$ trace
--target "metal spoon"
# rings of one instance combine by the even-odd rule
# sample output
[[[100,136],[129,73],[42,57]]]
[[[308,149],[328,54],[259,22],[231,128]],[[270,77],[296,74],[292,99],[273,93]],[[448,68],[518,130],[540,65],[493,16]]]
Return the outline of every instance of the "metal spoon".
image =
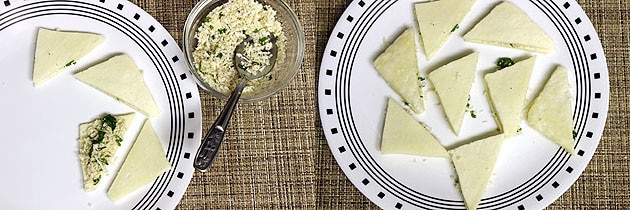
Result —
[[[252,36],[246,39],[237,45],[234,54],[233,60],[239,76],[239,83],[233,91],[228,100],[224,108],[204,138],[199,148],[193,165],[198,171],[205,172],[212,163],[218,151],[229,122],[232,113],[235,108],[245,86],[248,81],[260,78],[268,74],[275,64],[277,57],[277,51],[276,38],[271,36],[270,42],[272,46],[270,50],[271,56],[269,60],[269,65],[265,66],[262,71],[259,71],[255,73],[250,72],[243,68],[243,63],[248,61],[249,59],[243,56],[244,54],[245,47],[253,41]]]

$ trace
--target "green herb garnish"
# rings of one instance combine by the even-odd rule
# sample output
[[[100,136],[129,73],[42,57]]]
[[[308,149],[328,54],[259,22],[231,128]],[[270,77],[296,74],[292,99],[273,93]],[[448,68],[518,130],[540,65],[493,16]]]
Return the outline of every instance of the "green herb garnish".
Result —
[[[115,140],[118,146],[121,146],[121,141],[122,143],[123,139],[117,135],[115,136],[116,138],[116,140]]]
[[[501,69],[514,65],[516,63],[510,58],[506,57],[502,57],[497,60],[497,66]]]
[[[75,62],[77,61],[73,60],[69,62],[64,66],[68,67],[77,63]]]
[[[104,163],[105,165],[109,165],[109,164],[106,158],[100,158],[100,160],[99,158],[100,162]]]
[[[108,125],[112,130],[115,130],[116,128],[117,123],[117,119],[111,115],[109,114],[105,116],[104,116],[102,120],[104,125]]]
[[[269,36],[266,36],[259,39],[259,41],[260,45],[264,45],[266,41],[267,42],[270,38]]]
[[[103,139],[104,141],[105,132],[100,130],[97,133],[97,137],[92,143],[93,145],[96,144],[102,143]]]
[[[456,24],[451,31],[451,33],[458,29],[459,28],[459,24]]]
[[[93,146],[91,146],[88,152],[88,157],[91,158],[92,156],[93,150]]]
[[[95,185],[99,183],[101,178],[100,174],[99,177],[95,179],[93,179],[93,182]]]

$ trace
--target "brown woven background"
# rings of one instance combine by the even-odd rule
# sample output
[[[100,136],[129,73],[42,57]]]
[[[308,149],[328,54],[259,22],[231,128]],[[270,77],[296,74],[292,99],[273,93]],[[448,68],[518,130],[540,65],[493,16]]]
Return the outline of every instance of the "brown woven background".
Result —
[[[321,57],[331,30],[351,0],[286,0],[297,13],[305,29],[307,45],[306,53],[301,70],[290,85],[277,95],[260,102],[240,105],[234,116],[226,140],[210,172],[196,173],[178,208],[183,210],[212,209],[285,209],[289,208],[310,209],[373,209],[378,208],[356,190],[341,171],[328,148],[321,127],[317,105],[317,78]],[[602,41],[608,63],[611,87],[610,110],[603,138],[590,164],[575,184],[548,208],[550,209],[630,209],[630,164],[628,157],[630,150],[630,108],[630,45],[630,4],[628,0],[578,0],[580,4],[592,21]],[[197,0],[132,0],[153,16],[170,31],[171,35],[181,43],[181,33],[185,19]],[[225,102],[202,93],[204,126],[211,124]]]

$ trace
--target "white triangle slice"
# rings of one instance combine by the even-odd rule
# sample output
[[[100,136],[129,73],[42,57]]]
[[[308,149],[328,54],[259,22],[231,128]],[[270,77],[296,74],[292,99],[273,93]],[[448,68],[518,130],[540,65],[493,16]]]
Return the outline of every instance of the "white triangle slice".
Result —
[[[116,176],[107,193],[111,200],[116,201],[150,183],[156,179],[160,175],[171,168],[171,164],[166,158],[164,151],[158,137],[153,128],[150,120],[146,120],[139,134]]]
[[[536,52],[547,53],[552,52],[555,48],[553,40],[537,25],[529,17],[529,16],[512,3],[508,2],[503,2],[497,6],[471,30],[463,37],[466,41],[524,50]]]
[[[424,111],[423,92],[421,86],[418,66],[417,62],[415,37],[413,29],[408,28],[381,54],[374,60],[374,66],[381,76],[388,84],[391,88],[401,96],[406,104],[408,104],[412,111],[416,113],[421,113]]]
[[[469,95],[475,75],[477,62],[479,54],[477,53],[471,53],[471,54],[445,65],[432,72],[428,76],[429,80],[431,81],[436,92],[453,131],[457,134],[459,133],[466,110],[466,104],[468,103]]]
[[[517,62],[512,66],[490,73],[485,76],[486,88],[486,92],[494,112],[495,117],[499,126],[500,130],[510,136],[516,134],[519,128],[520,121],[522,120],[522,113],[525,107],[526,94],[529,86],[530,77],[537,57],[531,57],[525,60]]]
[[[79,125],[79,156],[82,168],[84,184],[84,189],[87,191],[94,191],[100,183],[103,177],[107,175],[108,173],[109,164],[115,162],[115,154],[119,147],[117,138],[124,139],[124,136],[129,126],[132,122],[135,116],[135,113],[128,113],[130,114],[117,115],[113,116],[116,120],[117,127],[110,133],[106,131],[103,139],[100,143],[96,143],[94,137],[92,137],[93,133],[98,133],[99,128],[100,128],[104,125],[103,118],[98,119],[91,122],[84,123]],[[117,132],[121,135],[116,136]]]
[[[415,10],[419,31],[420,31],[426,56],[429,60],[439,51],[450,36],[459,26],[463,19],[468,14],[475,2],[475,0],[440,0],[438,1],[430,1],[415,4]]]
[[[573,133],[572,108],[571,103],[572,97],[569,88],[567,71],[563,66],[558,66],[552,74],[540,93],[531,103],[528,111],[527,120],[530,126],[544,135],[551,140],[558,144],[568,152],[572,154],[574,150]]]
[[[417,121],[395,102],[389,98],[385,122],[382,136],[381,151],[384,154],[404,154],[437,157],[448,157],[448,154],[446,150],[441,144],[422,124]]]
[[[44,83],[58,74],[67,67],[72,65],[102,43],[104,42],[105,38],[104,36],[97,34],[81,32],[71,32],[51,30],[39,28],[37,37],[35,53],[33,74],[32,77],[34,86],[38,86]]]
[[[120,101],[137,110],[149,117],[154,117],[160,115],[157,106],[149,90],[144,81],[142,72],[137,67],[132,58],[125,54],[121,54],[101,63],[75,74],[76,78],[81,81]]]
[[[463,195],[467,209],[477,209],[478,204],[486,189],[490,179],[497,157],[499,154],[503,140],[505,139],[505,135],[498,135],[475,141],[471,143],[463,145],[449,151],[459,180],[459,185]]]

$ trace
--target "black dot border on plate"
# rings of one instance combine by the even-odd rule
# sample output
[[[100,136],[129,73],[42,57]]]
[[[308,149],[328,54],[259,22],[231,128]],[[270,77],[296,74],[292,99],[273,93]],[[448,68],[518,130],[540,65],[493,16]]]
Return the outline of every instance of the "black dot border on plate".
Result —
[[[342,39],[343,39],[345,35],[343,33],[339,32],[338,34],[337,32],[337,38]]]
[[[325,74],[328,76],[332,76],[333,75],[333,71],[329,69],[327,69]]]
[[[350,15],[348,15],[346,19],[348,22],[352,22],[354,19],[355,18]]]
[[[564,8],[567,9],[571,6],[569,3],[570,2],[565,2],[563,5]]]

